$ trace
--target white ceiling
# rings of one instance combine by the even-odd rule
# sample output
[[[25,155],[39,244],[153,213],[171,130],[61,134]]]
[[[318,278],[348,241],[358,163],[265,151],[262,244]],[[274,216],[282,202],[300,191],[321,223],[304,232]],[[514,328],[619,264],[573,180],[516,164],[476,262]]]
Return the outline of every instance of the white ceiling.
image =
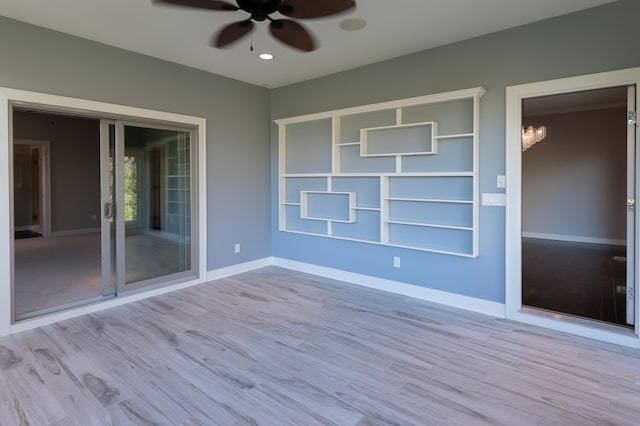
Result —
[[[254,52],[250,51],[249,38],[224,50],[214,49],[208,45],[211,35],[223,25],[246,18],[245,12],[217,12],[154,5],[151,0],[0,0],[0,15],[181,64],[266,87],[278,87],[431,48],[611,2],[610,0],[357,0],[357,9],[338,16],[303,22],[319,41],[320,49],[310,53],[299,53],[280,44],[268,34],[267,23],[259,23],[253,37]],[[361,31],[346,31],[339,28],[339,21],[352,17],[365,19],[369,24]],[[273,61],[259,60],[256,55],[265,51],[276,55]]]

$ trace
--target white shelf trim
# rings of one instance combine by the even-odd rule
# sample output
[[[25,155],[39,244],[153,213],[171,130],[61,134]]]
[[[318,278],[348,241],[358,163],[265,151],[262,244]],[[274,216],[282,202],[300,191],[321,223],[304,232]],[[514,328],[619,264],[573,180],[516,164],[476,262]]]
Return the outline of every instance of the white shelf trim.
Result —
[[[409,177],[475,177],[475,173],[471,171],[463,171],[459,172],[435,172],[431,173],[415,172],[406,172],[400,173],[396,172],[378,173],[364,173],[360,172],[350,173],[312,173],[306,174],[302,173],[282,174],[280,178],[323,178],[332,177],[336,178],[347,177],[345,178],[354,177],[362,177],[377,178],[381,176],[398,178]]]
[[[389,220],[386,222],[390,224],[421,227],[438,228],[455,230],[468,231],[472,231],[475,229],[472,227],[467,227],[451,225],[436,224],[430,223],[422,223],[418,222],[402,221]]]
[[[360,155],[362,158],[373,157],[397,157],[423,155],[435,155],[438,153],[436,140],[437,130],[437,123],[432,121],[430,122],[424,122],[408,124],[398,124],[391,126],[385,126],[360,129]],[[372,154],[368,152],[369,146],[369,134],[381,131],[388,131],[415,128],[422,128],[428,128],[430,140],[429,139],[430,149],[423,151],[393,152]]]
[[[447,139],[469,138],[470,138],[474,137],[474,133],[463,133],[461,134],[440,135],[436,135],[435,138],[440,140]]]
[[[475,202],[472,200],[464,200],[442,199],[436,199],[414,198],[392,197],[387,198],[388,201],[411,202],[437,203],[464,204],[472,204]]]
[[[473,258],[478,256],[479,214],[479,179],[478,175],[479,101],[485,90],[481,87],[423,96],[275,120],[279,127],[279,222],[281,231],[424,251]],[[324,172],[300,173],[286,173],[287,125],[327,120],[331,122],[331,136],[327,143],[331,153],[331,167]],[[398,221],[389,219],[391,202],[408,202],[450,204],[450,209],[472,208],[471,226],[447,225],[422,221]],[[406,108],[458,100],[470,101],[474,104],[472,110],[464,110],[467,119],[472,119],[473,127],[471,132],[453,116],[440,116],[437,121],[457,125],[459,133],[438,134],[438,123],[426,110],[417,122],[403,123]],[[435,240],[411,243],[392,240],[389,228],[394,225],[418,227],[470,232],[470,240],[451,242],[452,248],[442,249],[441,241]],[[333,193],[334,183],[347,178],[366,178],[368,187],[339,185],[344,194],[353,190],[349,203],[349,218],[342,210],[342,203],[327,205],[321,215],[308,215],[307,193]],[[460,161],[439,163],[438,142],[464,138],[464,150],[471,150],[472,161],[471,168]],[[395,124],[390,124],[388,120],[367,119],[359,126],[360,140],[355,142],[355,134],[343,143],[343,118],[382,111],[395,111]],[[424,171],[403,173],[403,157],[429,156],[449,171],[428,172],[432,159],[424,163]],[[296,190],[301,190],[301,204],[285,202],[289,179],[326,179],[326,187],[315,185],[305,188],[305,180],[296,182]],[[357,210],[379,212],[379,231],[358,227]],[[356,192],[379,190],[380,207],[357,207],[355,201]],[[461,199],[428,198],[437,194],[429,189],[434,185],[440,188],[451,183],[455,185],[452,189]],[[390,196],[390,188],[408,186],[413,197]],[[346,162],[346,147],[360,147],[354,163]],[[298,168],[315,160],[308,154],[298,158]],[[311,226],[312,221],[326,221],[326,231]],[[375,158],[395,158],[395,166],[392,170],[387,163]],[[286,220],[289,213],[299,217],[300,223]],[[401,179],[432,179],[433,181],[410,182]],[[300,214],[287,210],[288,206],[300,207]],[[436,179],[461,178],[457,183]],[[367,143],[376,143],[375,149],[369,152]],[[348,237],[347,234],[363,234],[356,237]],[[393,134],[394,129],[399,129],[401,134]],[[367,171],[358,171],[363,164]],[[287,229],[289,223],[297,229]],[[335,236],[336,229],[344,232]],[[390,133],[373,134],[378,131]],[[335,208],[341,209],[334,215]],[[345,225],[338,228],[337,223]],[[324,144],[324,139],[318,142]]]
[[[404,108],[426,104],[443,102],[455,99],[472,98],[479,98],[483,96],[486,90],[480,87],[472,88],[422,96],[372,104],[322,112],[273,120],[278,125],[286,125],[330,118],[337,116],[346,116],[391,109]]]
[[[393,242],[383,243],[377,240],[371,240],[362,238],[344,237],[333,235],[329,235],[322,233],[316,233],[307,231],[293,230],[288,229],[286,232],[302,235],[317,237],[328,238],[345,241],[354,241],[354,242],[402,248],[425,252],[449,255],[468,258],[475,258],[475,254],[459,251],[461,252],[436,248],[427,248],[415,245],[394,243]]]

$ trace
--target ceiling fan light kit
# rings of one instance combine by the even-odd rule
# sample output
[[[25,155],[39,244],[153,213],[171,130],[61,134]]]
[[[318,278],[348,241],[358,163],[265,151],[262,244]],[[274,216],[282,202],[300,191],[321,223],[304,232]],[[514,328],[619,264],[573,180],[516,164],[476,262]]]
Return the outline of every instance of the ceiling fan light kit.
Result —
[[[290,18],[299,19],[309,19],[325,17],[343,13],[356,7],[356,0],[237,0],[235,5],[229,2],[220,0],[153,0],[154,3],[195,8],[207,10],[232,12],[240,10],[250,14],[248,18],[226,25],[213,36],[211,43],[215,48],[224,48],[240,40],[252,31],[256,22],[269,21],[269,30],[272,36],[286,45],[301,51],[308,52],[315,50],[317,45],[309,31],[299,23],[291,19],[273,18],[270,14],[277,13]]]

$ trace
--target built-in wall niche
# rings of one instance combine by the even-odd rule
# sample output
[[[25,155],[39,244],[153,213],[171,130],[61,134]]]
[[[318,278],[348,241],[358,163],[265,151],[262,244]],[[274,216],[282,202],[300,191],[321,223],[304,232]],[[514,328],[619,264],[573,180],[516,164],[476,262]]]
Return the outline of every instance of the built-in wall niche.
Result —
[[[300,197],[301,218],[325,221],[348,223],[353,223],[356,221],[355,208],[355,202],[356,192],[341,192],[301,191]]]
[[[432,155],[437,153],[437,144],[435,138],[437,131],[437,125],[434,121],[429,123],[409,124],[360,129],[360,157],[383,157],[408,156],[406,155],[417,156]]]
[[[364,242],[475,258],[478,254],[478,213],[479,209],[478,166],[478,131],[480,99],[485,92],[481,87],[464,90],[424,96],[276,120],[279,130],[279,227],[281,231]]]

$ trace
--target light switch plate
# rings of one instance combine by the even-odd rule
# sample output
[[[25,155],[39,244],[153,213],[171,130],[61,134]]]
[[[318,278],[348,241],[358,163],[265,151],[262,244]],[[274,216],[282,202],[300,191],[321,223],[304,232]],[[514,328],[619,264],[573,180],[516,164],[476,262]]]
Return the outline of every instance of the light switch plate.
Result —
[[[495,193],[482,193],[482,204],[486,206],[506,206],[506,198],[505,194]]]

